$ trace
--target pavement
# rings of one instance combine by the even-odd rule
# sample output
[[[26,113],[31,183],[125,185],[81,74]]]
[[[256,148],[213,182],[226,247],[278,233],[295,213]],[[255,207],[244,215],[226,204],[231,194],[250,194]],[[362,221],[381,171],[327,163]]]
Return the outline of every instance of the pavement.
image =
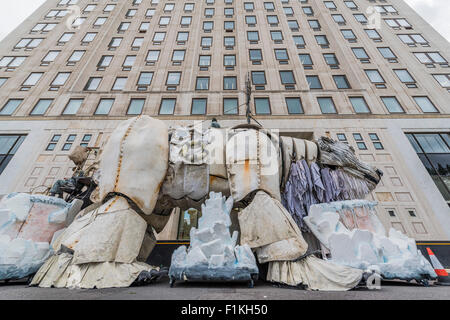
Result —
[[[382,282],[380,290],[359,289],[343,292],[328,292],[310,291],[288,288],[281,288],[265,282],[259,281],[255,283],[255,287],[250,289],[245,283],[177,283],[173,289],[169,287],[168,281],[162,279],[160,282],[141,287],[83,290],[44,288],[29,287],[23,283],[0,284],[0,300],[401,300],[450,300],[450,286],[433,285],[426,287],[414,283],[396,282],[392,281]]]

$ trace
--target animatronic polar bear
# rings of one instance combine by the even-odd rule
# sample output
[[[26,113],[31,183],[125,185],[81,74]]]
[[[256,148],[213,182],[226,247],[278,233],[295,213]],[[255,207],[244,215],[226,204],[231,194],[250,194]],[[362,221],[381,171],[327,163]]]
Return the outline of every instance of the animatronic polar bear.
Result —
[[[123,287],[131,285],[142,273],[149,273],[157,269],[144,263],[156,243],[152,228],[158,232],[162,230],[169,217],[170,209],[178,206],[182,209],[200,206],[210,191],[232,194],[236,206],[247,207],[239,216],[242,238],[241,244],[247,244],[255,250],[260,262],[270,262],[268,280],[294,285],[304,284],[312,289],[347,290],[358,284],[362,277],[362,271],[346,267],[337,266],[311,256],[304,259],[296,259],[305,254],[308,246],[288,211],[281,205],[280,187],[287,179],[291,162],[302,159],[314,162],[317,158],[317,144],[291,138],[281,139],[258,128],[248,127],[238,127],[226,133],[222,129],[199,130],[195,128],[179,128],[170,132],[162,121],[146,116],[141,116],[122,122],[110,137],[102,153],[99,185],[102,204],[96,209],[86,213],[81,213],[53,245],[57,253],[44,264],[33,279],[32,284],[42,286],[88,288]],[[262,209],[260,203],[266,203]]]

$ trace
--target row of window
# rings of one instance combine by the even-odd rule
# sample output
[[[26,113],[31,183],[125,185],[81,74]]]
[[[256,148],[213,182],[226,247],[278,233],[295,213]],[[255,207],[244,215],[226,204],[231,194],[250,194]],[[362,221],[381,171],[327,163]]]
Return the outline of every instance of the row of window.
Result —
[[[349,100],[356,114],[357,113],[371,113],[370,109],[365,99],[360,96],[349,96]],[[287,108],[289,114],[303,114],[304,112],[302,101],[300,97],[287,97],[285,100]],[[438,112],[436,108],[429,98],[425,96],[417,96],[412,97],[423,113],[431,113]],[[332,97],[317,97],[318,104],[323,114],[336,114],[337,110]],[[270,100],[266,97],[254,97],[255,114],[271,114]],[[381,100],[386,108],[391,113],[404,113],[404,109],[400,104],[396,97],[381,97]],[[192,103],[191,114],[196,115],[200,115],[207,114],[207,98],[193,98]],[[85,100],[82,98],[70,99],[61,115],[76,115]],[[108,115],[115,101],[115,98],[105,98],[100,100],[95,111],[94,115]],[[142,113],[146,99],[144,98],[132,98],[126,113],[130,115],[137,115]],[[238,98],[223,98],[223,114],[239,114]],[[0,116],[12,115],[22,103],[24,99],[9,99],[0,111]],[[55,99],[40,99],[36,104],[29,115],[44,115],[52,104]],[[176,98],[162,98],[159,114],[164,115],[174,115]]]

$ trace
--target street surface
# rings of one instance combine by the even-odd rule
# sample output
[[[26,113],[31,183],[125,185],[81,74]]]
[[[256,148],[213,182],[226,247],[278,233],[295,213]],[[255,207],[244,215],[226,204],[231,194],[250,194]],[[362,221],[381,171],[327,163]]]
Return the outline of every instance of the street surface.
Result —
[[[78,290],[28,287],[24,283],[0,284],[0,300],[61,300],[153,300],[157,299],[170,300],[242,300],[276,300],[280,299],[295,300],[318,300],[322,299],[341,300],[366,300],[370,299],[381,300],[392,300],[399,299],[414,300],[418,299],[435,300],[450,300],[450,286],[436,286],[424,287],[413,283],[409,284],[402,282],[382,282],[380,290],[359,289],[345,292],[327,292],[309,291],[276,287],[268,283],[258,281],[253,289],[247,288],[246,284],[233,283],[229,284],[220,283],[216,284],[202,283],[177,283],[174,288],[170,288],[167,280],[161,280],[160,282],[141,287],[120,288],[96,290]]]

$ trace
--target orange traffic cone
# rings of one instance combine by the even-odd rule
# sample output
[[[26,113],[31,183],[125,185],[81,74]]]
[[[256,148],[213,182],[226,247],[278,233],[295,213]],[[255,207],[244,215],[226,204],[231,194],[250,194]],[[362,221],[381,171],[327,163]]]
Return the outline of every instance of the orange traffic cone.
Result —
[[[431,261],[433,267],[435,271],[438,276],[438,284],[446,285],[450,285],[450,278],[447,272],[434,254],[431,249],[427,247],[427,251]]]

